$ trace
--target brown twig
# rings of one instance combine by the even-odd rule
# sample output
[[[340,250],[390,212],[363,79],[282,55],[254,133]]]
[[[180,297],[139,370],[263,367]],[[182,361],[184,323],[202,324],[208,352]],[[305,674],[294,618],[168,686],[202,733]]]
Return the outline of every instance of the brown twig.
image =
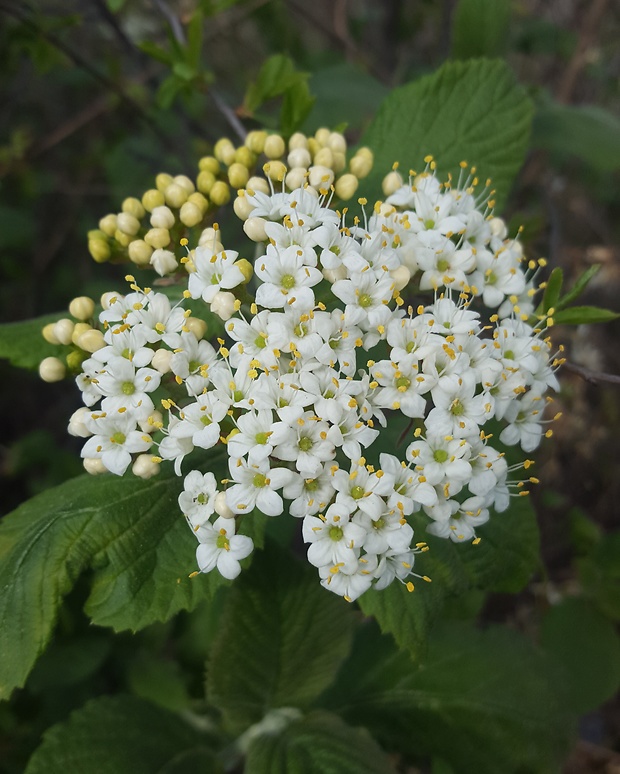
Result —
[[[562,366],[562,368],[576,374],[589,383],[597,385],[603,383],[620,385],[620,375],[618,375],[592,371],[586,368],[567,361]]]

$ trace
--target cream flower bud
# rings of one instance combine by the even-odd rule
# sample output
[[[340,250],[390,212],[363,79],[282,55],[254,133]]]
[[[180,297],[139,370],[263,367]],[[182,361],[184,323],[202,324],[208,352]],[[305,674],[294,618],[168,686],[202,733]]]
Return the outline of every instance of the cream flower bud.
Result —
[[[249,192],[260,192],[269,195],[271,194],[271,190],[265,178],[256,176],[252,176],[248,181],[245,189]]]
[[[158,274],[162,277],[175,271],[178,267],[178,263],[174,255],[171,251],[164,249],[156,249],[150,257],[150,263]]]
[[[199,241],[199,246],[206,246],[204,245],[213,246],[213,253],[217,253],[222,251],[223,247],[220,241],[221,232],[209,226],[202,231]]]
[[[117,215],[117,229],[123,233],[132,236],[136,235],[140,228],[140,222],[133,214],[122,212]]]
[[[91,353],[91,354],[106,346],[103,334],[100,330],[92,329],[91,329],[82,333],[77,339],[76,343],[78,347],[86,352]]]
[[[322,147],[317,153],[314,158],[314,164],[318,166],[323,166],[332,169],[333,165],[333,154],[331,150],[327,147]]]
[[[389,272],[394,284],[395,289],[399,291],[403,289],[409,282],[411,278],[411,271],[404,265],[402,265]]]
[[[185,326],[198,340],[202,339],[205,335],[208,329],[206,321],[196,317],[190,317],[185,320]]]
[[[148,265],[153,251],[153,247],[143,240],[133,240],[128,247],[128,254],[131,261],[137,265]]]
[[[250,217],[243,223],[243,230],[250,239],[255,242],[261,242],[266,241],[267,237],[265,230],[266,220],[261,217]]]
[[[102,238],[93,238],[88,240],[88,249],[91,256],[97,263],[102,263],[108,260],[111,255],[111,250],[107,241]]]
[[[117,229],[117,216],[114,214],[109,214],[99,220],[99,229],[106,235],[112,237]]]
[[[195,204],[201,211],[202,214],[204,215],[208,209],[209,205],[208,199],[200,192],[193,192],[188,198],[188,202]]]
[[[150,222],[152,227],[157,228],[171,229],[175,223],[175,216],[169,207],[164,205],[156,207],[151,211]]]
[[[235,161],[228,169],[228,179],[231,186],[235,189],[243,188],[246,185],[249,178],[249,172],[248,167]]]
[[[507,230],[506,225],[503,219],[499,217],[492,217],[488,222],[492,235],[500,238],[501,239],[505,239],[507,235]]]
[[[312,187],[318,190],[329,189],[334,180],[334,175],[333,171],[327,167],[319,165],[315,165],[309,168],[309,182]]]
[[[349,164],[350,172],[360,179],[365,178],[370,172],[372,168],[372,160],[367,155],[361,154],[359,150],[351,160]]]
[[[346,156],[344,153],[336,152],[332,152],[333,156],[332,168],[336,174],[337,173],[342,172],[346,166]]]
[[[193,181],[187,176],[183,175],[178,175],[173,178],[173,183],[182,187],[187,191],[188,195],[196,191]]]
[[[92,330],[92,327],[88,323],[84,322],[78,322],[74,327],[71,338],[72,343],[77,345],[77,341],[80,336],[87,331]]]
[[[98,475],[103,474],[108,472],[107,468],[106,468],[101,459],[97,458],[83,458],[83,466],[87,473],[91,475]]]
[[[146,433],[151,434],[160,428],[163,423],[163,416],[161,412],[155,409],[148,417],[147,419],[139,421],[138,425],[141,430]]]
[[[163,375],[170,371],[170,364],[173,352],[169,350],[161,348],[156,351],[153,357],[150,366]]]
[[[121,206],[122,212],[131,214],[138,219],[142,218],[145,214],[145,210],[140,200],[134,197],[127,197],[123,202]]]
[[[285,154],[286,148],[285,142],[281,136],[277,134],[272,134],[266,138],[263,151],[267,158],[275,160],[280,158]]]
[[[245,139],[245,144],[253,153],[258,155],[262,153],[264,148],[267,136],[267,132],[263,130],[254,130],[249,132]]]
[[[51,344],[56,345],[60,344],[54,333],[54,327],[55,323],[49,323],[44,326],[41,332],[43,337],[47,342]]]
[[[227,519],[233,519],[235,515],[228,505],[226,499],[226,492],[219,492],[215,495],[214,502],[214,509],[217,514],[221,517]]]
[[[229,320],[235,312],[235,304],[236,298],[232,293],[225,291],[220,291],[215,294],[210,307],[212,312],[225,321]]]
[[[329,140],[331,133],[328,128],[323,127],[318,129],[315,133],[314,137],[318,144],[322,147],[326,146]]]
[[[333,283],[339,280],[345,279],[347,276],[347,268],[343,265],[334,270],[326,269],[322,269],[323,276],[328,282]]]
[[[359,181],[355,175],[349,173],[344,175],[337,179],[335,186],[336,195],[341,199],[346,201],[354,195],[359,185]]]
[[[187,199],[189,194],[185,187],[173,182],[164,191],[165,200],[167,205],[176,208],[180,208]]]
[[[322,147],[313,136],[308,139],[308,149],[313,157]]]
[[[217,141],[214,147],[214,157],[227,166],[235,162],[235,148],[231,141],[227,138],[222,138]]]
[[[149,189],[142,195],[142,203],[146,211],[151,212],[157,207],[164,205],[165,199],[163,192],[156,189]]]
[[[144,235],[144,241],[154,249],[167,247],[171,240],[169,231],[167,229],[159,228],[152,228]]]
[[[127,234],[120,230],[117,230],[115,233],[114,238],[117,242],[119,244],[123,247],[128,247],[132,240],[132,235]]]
[[[216,181],[216,177],[211,171],[207,170],[203,170],[198,174],[197,181],[197,186],[198,190],[204,194],[209,194],[212,188]]]
[[[251,214],[255,207],[247,198],[244,191],[242,190],[233,203],[233,209],[238,218],[245,221]]]
[[[69,434],[75,437],[79,437],[86,438],[91,436],[92,434],[87,428],[83,421],[91,414],[91,409],[83,406],[77,409],[70,418],[67,430]]]
[[[193,202],[187,201],[182,206],[179,215],[181,222],[187,227],[191,228],[199,224],[203,218],[203,213],[200,207]]]
[[[205,156],[200,159],[199,164],[199,169],[202,171],[207,171],[215,175],[219,173],[221,169],[219,161],[213,156]]]
[[[275,182],[280,182],[284,179],[287,172],[287,168],[285,164],[278,160],[268,161],[263,167],[263,170],[266,176]]]
[[[54,323],[53,333],[57,340],[60,344],[67,345],[71,343],[71,339],[75,324],[73,321],[67,318],[63,318]]]
[[[244,278],[241,284],[247,284],[250,280],[254,274],[254,270],[252,264],[247,260],[242,258],[238,260],[233,265],[240,270]]]
[[[293,150],[299,148],[308,149],[308,138],[304,134],[300,132],[296,132],[290,137],[289,142],[289,150]]]
[[[160,473],[160,465],[154,462],[151,454],[140,454],[136,459],[132,466],[132,471],[134,475],[143,479],[149,479]]]
[[[291,190],[304,186],[308,176],[308,170],[304,167],[295,167],[288,172],[285,178],[286,186]]]
[[[287,157],[287,162],[290,168],[299,167],[308,168],[313,161],[309,152],[306,148],[297,148],[290,151]]]
[[[333,152],[342,153],[346,153],[347,147],[347,143],[345,138],[343,134],[339,132],[331,132],[329,136],[327,141],[327,145]]]
[[[61,360],[55,357],[47,357],[39,364],[39,375],[42,380],[49,383],[60,381],[65,377],[66,371],[66,366]]]
[[[395,170],[393,170],[384,177],[382,183],[382,190],[385,196],[389,196],[399,190],[403,185],[403,177]]]
[[[222,181],[216,181],[209,192],[210,200],[217,206],[223,206],[229,202],[231,197],[230,189],[226,182]]]
[[[72,316],[79,320],[86,320],[92,317],[94,312],[95,306],[94,300],[86,296],[81,296],[73,299],[69,305],[69,311]]]
[[[101,295],[100,302],[102,309],[107,310],[111,308],[112,304],[116,302],[119,297],[119,293],[116,291],[108,291]]]
[[[164,192],[167,187],[172,184],[173,178],[170,174],[166,173],[161,173],[156,176],[156,187],[160,192]]]

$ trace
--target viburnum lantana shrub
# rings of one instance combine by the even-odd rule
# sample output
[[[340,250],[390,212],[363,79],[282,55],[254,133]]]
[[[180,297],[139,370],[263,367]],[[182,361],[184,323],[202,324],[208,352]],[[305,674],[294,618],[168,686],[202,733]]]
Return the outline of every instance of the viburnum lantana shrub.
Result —
[[[360,148],[344,173],[345,138],[324,128],[311,138],[296,132],[286,144],[280,135],[252,132],[241,149],[224,139],[215,146],[215,156],[202,159],[196,185],[188,178],[159,175],[156,188],[125,202],[122,213],[105,217],[90,239],[91,254],[99,261],[122,249],[133,262],[156,270],[161,288],[144,286],[128,274],[129,291],[104,293],[96,325],[59,321],[43,331],[49,341],[73,340],[83,352],[77,383],[85,405],[72,416],[68,432],[86,439],[81,453],[87,472],[152,477],[167,463],[185,480],[178,504],[197,540],[196,557],[199,570],[234,579],[253,550],[252,538],[237,533],[240,522],[260,512],[270,517],[298,519],[309,561],[323,586],[351,602],[372,587],[380,591],[397,580],[413,590],[416,554],[427,549],[423,534],[415,533],[407,518],[419,511],[427,516],[427,533],[457,542],[478,541],[476,529],[508,507],[511,496],[527,495],[530,460],[509,467],[498,441],[532,453],[545,433],[545,407],[558,384],[554,373],[561,360],[546,335],[549,314],[535,315],[538,263],[525,257],[519,240],[493,212],[493,192],[464,161],[458,178],[441,176],[432,157],[425,157],[423,169],[401,177],[396,164],[383,180],[384,199],[370,206],[364,198],[347,205],[372,165],[372,151]],[[195,245],[178,231],[201,223],[210,204],[226,205],[230,192],[221,169],[239,193],[232,205],[245,241],[236,249],[227,248],[217,223],[202,230]],[[229,470],[222,479],[195,466],[195,450],[208,450],[224,446]],[[401,427],[399,447],[376,453],[388,425]],[[73,303],[77,317],[91,317],[95,304],[79,297]],[[50,358],[42,363],[41,375],[51,380],[64,369]],[[223,320],[223,330],[210,340],[203,317]],[[249,176],[261,154],[267,157],[263,176]],[[162,290],[179,289],[176,303]]]

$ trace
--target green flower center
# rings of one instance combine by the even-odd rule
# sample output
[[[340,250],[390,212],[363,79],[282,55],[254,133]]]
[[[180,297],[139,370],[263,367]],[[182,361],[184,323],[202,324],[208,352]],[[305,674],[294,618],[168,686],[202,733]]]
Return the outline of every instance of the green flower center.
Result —
[[[266,432],[260,432],[256,434],[255,439],[257,444],[261,444],[262,445],[266,444],[270,435],[270,433]]]
[[[511,350],[508,350],[504,352],[504,358],[506,359],[513,360],[515,359],[514,354],[515,353]]]
[[[447,271],[450,267],[450,266],[449,262],[445,259],[440,259],[437,263],[437,267],[439,271],[443,272]]]
[[[451,413],[455,416],[461,416],[465,413],[465,409],[460,400],[456,399],[453,403],[451,407]]]
[[[329,530],[329,536],[332,540],[336,542],[341,540],[343,536],[343,532],[342,528],[336,526],[332,526]]]
[[[492,271],[487,275],[486,280],[487,284],[492,285],[496,284],[497,280],[497,278],[496,274]]]
[[[217,548],[221,550],[224,549],[228,549],[229,546],[228,541],[227,535],[220,535],[217,537],[216,544]]]
[[[295,287],[295,280],[294,276],[290,274],[287,274],[281,277],[281,285],[284,289],[289,290]]]
[[[211,418],[205,414],[200,417],[200,421],[204,426],[208,426],[213,423],[212,422]]]
[[[255,474],[252,480],[253,486],[257,488],[263,488],[266,484],[266,476],[262,474],[258,473],[259,474]]]
[[[111,442],[116,444],[123,445],[126,440],[126,436],[121,431],[114,433],[110,438]]]
[[[341,251],[339,247],[335,245],[330,248],[330,251],[337,256],[339,255]]]
[[[439,463],[443,463],[447,461],[449,457],[448,452],[442,449],[437,449],[433,455],[434,460]]]
[[[258,335],[254,341],[255,346],[260,349],[263,349],[266,345],[266,340],[264,336],[262,335]]]
[[[350,492],[352,498],[356,500],[360,499],[364,496],[365,492],[364,488],[358,485],[354,486],[353,486]]]
[[[197,501],[201,504],[205,504],[208,500],[208,496],[203,493],[201,493],[196,497]]]
[[[417,344],[413,341],[409,341],[406,345],[405,349],[407,353],[411,353],[415,348]]]
[[[360,295],[359,300],[359,305],[363,308],[367,308],[371,306],[372,304],[372,300],[371,296],[367,293],[364,293]]]
[[[433,229],[435,225],[435,221],[432,219],[428,219],[424,221],[424,227],[427,229]]]
[[[309,437],[305,436],[300,439],[298,445],[301,451],[306,452],[310,451],[313,446],[313,440]]]
[[[294,334],[298,337],[302,337],[306,335],[307,333],[307,326],[302,323],[299,323],[293,330]]]
[[[318,482],[315,480],[309,480],[305,482],[304,487],[308,492],[312,492],[317,490],[318,488]]]
[[[124,382],[121,387],[122,393],[127,396],[132,395],[135,391],[135,386],[133,382]]]
[[[188,369],[190,373],[192,373],[196,371],[200,368],[202,364],[199,361],[195,360],[190,360],[188,365]]]
[[[396,379],[395,384],[398,390],[403,391],[407,390],[411,384],[411,380],[406,377],[400,377]]]
[[[235,389],[232,394],[232,395],[234,402],[239,402],[243,400],[245,396],[242,390]]]
[[[122,351],[121,356],[124,358],[128,360],[132,360],[132,355],[133,355],[132,351],[128,348],[126,348]]]
[[[377,520],[372,522],[372,525],[375,530],[379,530],[384,528],[385,524],[385,521],[381,518]]]

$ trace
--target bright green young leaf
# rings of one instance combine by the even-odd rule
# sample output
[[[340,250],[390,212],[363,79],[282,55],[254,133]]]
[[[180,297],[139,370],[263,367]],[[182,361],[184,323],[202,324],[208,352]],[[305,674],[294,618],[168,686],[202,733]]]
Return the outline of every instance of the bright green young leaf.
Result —
[[[542,623],[541,632],[541,642],[546,651],[552,655],[554,662],[563,672],[562,687],[567,705],[577,713],[582,714],[593,710],[604,701],[612,697],[620,686],[620,642],[614,624],[585,599],[568,598],[550,609]]]
[[[566,294],[561,297],[555,307],[560,310],[568,306],[580,296],[587,287],[589,283],[601,268],[600,264],[595,264],[581,274],[571,289]]]
[[[309,114],[315,102],[315,98],[311,94],[306,80],[301,80],[293,87],[288,89],[285,93],[281,110],[280,123],[282,132],[285,136],[289,136],[295,132],[303,123]]]
[[[542,312],[546,313],[551,309],[557,309],[558,301],[559,301],[563,282],[563,272],[561,268],[555,267],[551,273],[546,285],[542,302]]]
[[[556,324],[578,325],[609,322],[619,318],[620,314],[610,310],[589,306],[576,306],[563,309],[554,314],[553,318]]]
[[[288,56],[278,54],[268,58],[263,64],[255,82],[248,87],[244,100],[244,108],[250,115],[266,101],[283,94],[290,88],[298,84],[300,80],[304,80],[307,76],[297,71],[293,62]]]
[[[509,32],[511,15],[511,0],[459,0],[454,13],[452,25],[452,57],[456,59],[467,59],[484,56],[489,57],[500,56],[504,53]]]
[[[342,667],[335,685],[321,702],[353,725],[361,722],[385,748],[416,759],[440,756],[457,771],[487,774],[555,771],[565,752],[572,731],[573,719],[555,689],[553,668],[548,659],[516,631],[496,628],[482,632],[465,623],[442,623],[430,638],[427,657],[418,665],[411,664],[404,652],[395,649],[389,638],[376,636],[371,627],[361,629],[354,645],[351,657]]]
[[[12,323],[0,324],[0,358],[8,359],[14,366],[30,369],[37,369],[41,361],[47,356],[57,356],[67,351],[66,347],[49,344],[43,337],[41,331],[46,324],[57,321],[67,314],[55,313],[25,321]]]
[[[585,592],[590,599],[594,601],[600,610],[616,621],[620,621],[620,531],[612,534],[602,536],[598,543],[587,556],[578,561],[580,579]]]
[[[54,726],[45,733],[42,743],[32,756],[26,768],[26,774],[84,774],[88,772],[99,774],[160,774],[164,772],[179,774],[183,771],[218,773],[221,769],[213,756],[212,741],[203,733],[190,726],[177,715],[143,700],[127,696],[97,698],[72,714],[68,720]],[[177,767],[178,759],[192,762],[193,768]]]
[[[146,40],[138,44],[138,48],[152,58],[164,64],[171,65],[172,61],[172,57],[167,51],[151,41]]]
[[[194,608],[218,583],[216,576],[188,578],[195,567],[195,541],[178,509],[177,499],[182,480],[172,475],[162,474],[160,478],[145,480],[109,476],[75,478],[32,499],[4,518],[0,528],[0,697],[7,697],[13,688],[22,686],[33,665],[49,641],[63,597],[71,590],[80,574],[90,568],[92,581],[91,593],[86,604],[86,612],[97,625],[136,630],[156,621],[166,620],[180,610]]]
[[[204,19],[201,9],[196,9],[192,15],[191,19],[187,27],[187,62],[194,71],[199,69],[202,46],[204,27]]]
[[[365,729],[350,727],[335,715],[325,712],[314,712],[301,719],[290,724],[280,733],[262,735],[251,741],[243,774],[309,774],[314,771],[323,774],[394,774],[395,770],[386,754]]]
[[[197,73],[195,68],[185,62],[175,62],[172,68],[173,74],[182,81],[190,82],[196,77]]]
[[[158,90],[156,98],[157,104],[161,109],[166,110],[171,106],[175,98],[184,87],[185,85],[184,81],[174,75],[170,75],[162,81]]]
[[[228,596],[220,624],[220,631],[212,647],[208,670],[207,684],[209,700],[220,709],[229,728],[236,733],[261,720],[268,710],[283,707],[306,708],[326,687],[349,650],[352,633],[352,612],[345,601],[322,588],[313,568],[295,561],[289,554],[269,544],[266,550],[257,554],[250,570],[239,577]]]
[[[448,62],[435,73],[393,90],[383,102],[374,120],[362,138],[361,144],[370,146],[375,154],[373,170],[362,188],[365,196],[381,196],[381,181],[397,160],[405,177],[410,168],[419,171],[424,168],[424,157],[431,154],[435,157],[440,177],[444,178],[452,172],[458,180],[459,162],[464,160],[477,167],[477,175],[482,182],[491,177],[498,209],[508,195],[513,180],[521,165],[527,148],[532,112],[531,102],[506,65],[502,61],[471,60],[463,62]]]

